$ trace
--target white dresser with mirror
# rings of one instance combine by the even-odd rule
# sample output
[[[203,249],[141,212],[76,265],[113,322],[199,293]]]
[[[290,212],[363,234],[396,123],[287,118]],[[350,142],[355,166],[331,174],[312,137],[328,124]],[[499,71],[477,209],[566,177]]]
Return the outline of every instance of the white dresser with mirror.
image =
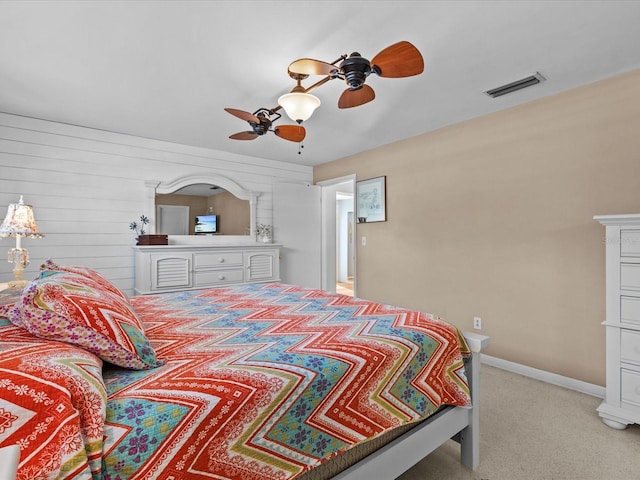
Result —
[[[159,196],[178,193],[185,198],[185,205],[179,202],[171,205],[159,205],[164,208],[181,208],[186,211],[187,223],[204,216],[218,217],[217,207],[195,210],[187,206],[196,201],[186,197],[210,197],[219,194],[219,190],[227,192],[237,199],[248,203],[247,213],[239,219],[234,218],[238,212],[229,213],[222,221],[229,225],[231,221],[240,220],[241,229],[246,234],[225,234],[217,228],[200,236],[196,228],[195,234],[183,235],[169,234],[168,245],[139,245],[135,247],[135,293],[139,295],[208,288],[236,284],[280,281],[280,245],[257,242],[257,200],[260,194],[246,189],[234,180],[221,175],[208,173],[204,175],[188,175],[168,181],[150,180],[146,182],[148,203],[147,211],[152,212],[150,216],[150,233],[166,234],[174,231],[158,224],[157,203]],[[182,229],[194,230],[192,225]]]

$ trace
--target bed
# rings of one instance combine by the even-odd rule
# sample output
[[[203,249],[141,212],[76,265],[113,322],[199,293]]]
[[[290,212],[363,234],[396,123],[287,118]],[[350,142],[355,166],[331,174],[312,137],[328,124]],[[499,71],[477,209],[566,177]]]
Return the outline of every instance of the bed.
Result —
[[[461,442],[461,461],[472,469],[479,463],[478,432],[479,353],[489,338],[461,333],[456,327],[429,314],[322,291],[278,283],[248,284],[128,298],[93,269],[80,266],[60,266],[51,261],[43,265],[40,276],[23,289],[0,292],[0,448],[16,444],[21,447],[17,479],[230,479],[314,480],[318,479],[395,478],[451,437]]]

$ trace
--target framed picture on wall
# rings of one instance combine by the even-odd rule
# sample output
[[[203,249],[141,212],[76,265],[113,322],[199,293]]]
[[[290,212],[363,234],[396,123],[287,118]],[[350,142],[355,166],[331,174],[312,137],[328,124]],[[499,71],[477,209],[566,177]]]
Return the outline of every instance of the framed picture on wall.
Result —
[[[357,217],[358,223],[382,222],[386,221],[386,177],[383,176],[356,182],[357,212]]]

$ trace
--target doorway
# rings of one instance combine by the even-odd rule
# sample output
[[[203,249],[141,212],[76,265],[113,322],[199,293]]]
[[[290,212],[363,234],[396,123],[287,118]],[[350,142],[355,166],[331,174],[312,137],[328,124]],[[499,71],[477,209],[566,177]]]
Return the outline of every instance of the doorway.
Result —
[[[346,295],[354,296],[355,256],[355,228],[354,221],[355,215],[353,209],[353,194],[342,191],[336,192],[336,292]]]
[[[322,190],[322,284],[322,288],[328,291],[354,296],[357,290],[355,246],[356,233],[355,228],[355,175],[351,175],[318,183]]]

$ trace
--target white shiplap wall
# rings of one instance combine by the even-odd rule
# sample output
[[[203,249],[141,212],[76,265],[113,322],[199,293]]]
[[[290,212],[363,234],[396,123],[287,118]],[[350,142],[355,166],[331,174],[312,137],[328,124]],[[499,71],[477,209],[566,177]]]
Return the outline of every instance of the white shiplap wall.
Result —
[[[222,175],[233,180],[247,190],[260,193],[256,207],[258,223],[272,224],[272,196],[274,182],[312,182],[312,168],[280,162],[108,132],[14,115],[0,113],[0,222],[6,213],[6,205],[17,202],[21,193],[27,203],[33,205],[38,227],[46,236],[42,239],[23,239],[23,246],[29,249],[31,263],[25,273],[25,280],[37,276],[39,265],[49,257],[62,264],[82,264],[96,269],[129,295],[133,292],[133,256],[134,234],[129,228],[129,223],[147,213],[147,179],[166,182],[189,175]],[[1,238],[0,243],[0,283],[12,279],[12,266],[4,261],[5,251],[15,245],[15,239]]]

